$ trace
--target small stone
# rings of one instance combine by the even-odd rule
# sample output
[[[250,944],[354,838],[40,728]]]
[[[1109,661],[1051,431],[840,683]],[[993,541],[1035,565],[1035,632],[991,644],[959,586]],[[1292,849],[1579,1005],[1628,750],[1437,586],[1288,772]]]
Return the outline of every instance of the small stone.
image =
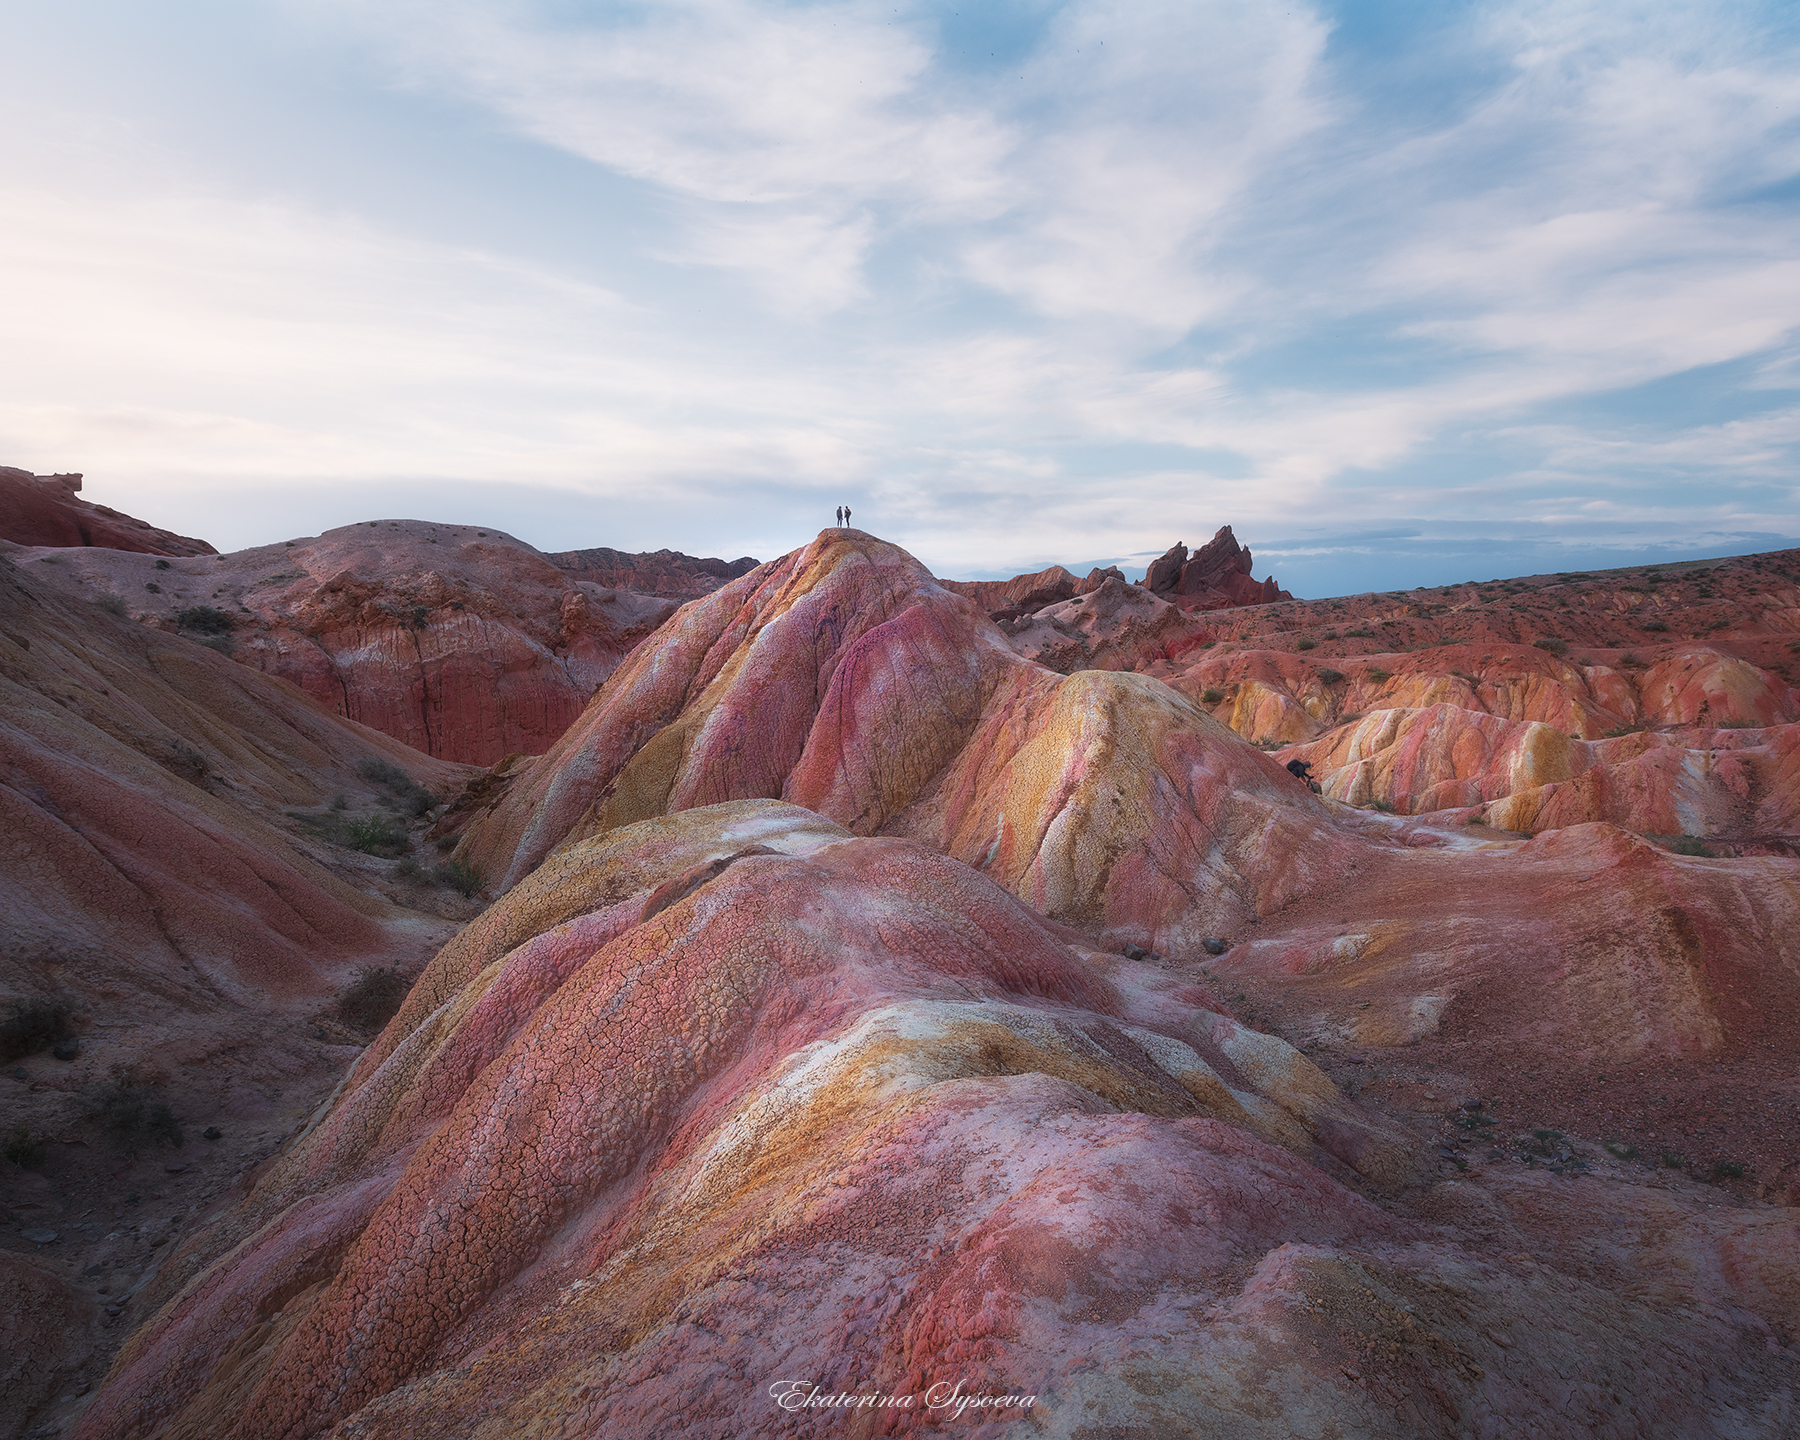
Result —
[[[1222,954],[1229,948],[1227,942],[1221,939],[1209,938],[1201,940],[1202,947],[1208,954],[1216,956]]]
[[[174,1175],[184,1173],[188,1167],[186,1163],[175,1163],[171,1164],[166,1164],[164,1168],[166,1173]]]
[[[1125,957],[1134,961],[1144,961],[1147,957],[1147,952],[1136,944],[1127,943],[1123,948],[1123,953]]]
[[[1460,1108],[1472,1112],[1480,1112],[1483,1107],[1483,1102],[1478,1098],[1470,1098],[1463,1101]]]
[[[23,1067],[15,1067],[11,1073],[13,1078],[19,1080],[26,1080],[29,1078],[28,1073]]]
[[[23,1230],[20,1232],[23,1239],[38,1245],[48,1244],[57,1240],[59,1233],[51,1229],[37,1228]]]
[[[51,1053],[56,1060],[63,1061],[72,1061],[77,1058],[80,1052],[80,1041],[74,1037],[66,1037],[55,1044]]]
[[[222,1138],[222,1132],[217,1126],[209,1126],[202,1132],[203,1138],[209,1141],[216,1141]]]
[[[88,1266],[81,1272],[84,1277],[92,1277],[100,1275],[105,1269],[104,1265],[97,1263]]]

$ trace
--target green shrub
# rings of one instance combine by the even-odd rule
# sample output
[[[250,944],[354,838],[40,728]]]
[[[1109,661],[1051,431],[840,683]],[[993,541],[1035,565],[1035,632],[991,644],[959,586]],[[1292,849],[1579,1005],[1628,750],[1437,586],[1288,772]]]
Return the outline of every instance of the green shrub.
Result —
[[[1317,673],[1317,677],[1322,684],[1329,686],[1335,685],[1344,681],[1345,677],[1343,673],[1331,668],[1322,668]]]
[[[1643,733],[1647,727],[1640,725],[1625,724],[1613,728],[1604,733],[1606,738],[1616,738],[1632,734]]]
[[[1667,624],[1660,620],[1653,619],[1642,622],[1640,627],[1643,631],[1660,633],[1668,630]]]
[[[158,570],[166,570],[171,568],[169,560],[159,558],[154,563],[154,568]]]
[[[1344,632],[1346,638],[1374,638],[1374,632],[1366,628],[1349,629]]]
[[[128,1145],[148,1141],[173,1147],[181,1146],[184,1138],[178,1122],[167,1104],[156,1099],[153,1087],[135,1080],[128,1067],[114,1067],[109,1080],[88,1086],[80,1095],[82,1107],[88,1118],[96,1121],[119,1143]]]
[[[1566,654],[1569,648],[1567,642],[1559,638],[1553,637],[1543,637],[1533,642],[1535,647],[1546,651],[1554,656],[1560,657]]]
[[[1756,721],[1744,719],[1729,719],[1718,722],[1714,728],[1719,729],[1750,729],[1761,728]]]
[[[1364,673],[1368,679],[1378,684],[1384,683],[1392,678],[1391,672],[1377,666],[1371,666]]]
[[[337,1003],[337,1013],[348,1023],[365,1030],[375,1030],[386,1024],[398,1010],[410,987],[407,982],[396,970],[386,967],[364,967],[358,971],[356,979],[342,992]]]
[[[1749,1169],[1743,1161],[1722,1161],[1714,1163],[1709,1176],[1715,1182],[1725,1179],[1743,1179]]]
[[[1310,638],[1302,638],[1296,642],[1295,647],[1296,651],[1308,651],[1315,648],[1316,642]]]
[[[43,1163],[47,1155],[47,1147],[42,1140],[34,1140],[28,1129],[19,1125],[9,1136],[4,1147],[4,1158],[13,1164],[26,1169],[35,1168]]]
[[[71,1007],[65,1002],[54,998],[35,997],[11,1002],[4,1019],[0,1019],[0,1059],[13,1059],[45,1050],[70,1033]]]
[[[1670,847],[1672,852],[1679,855],[1706,858],[1714,858],[1714,853],[1697,837],[1685,835],[1675,838]]]
[[[373,783],[390,792],[405,813],[415,817],[423,816],[439,803],[439,797],[420,785],[399,766],[378,757],[366,757],[358,766],[359,772]]]
[[[391,858],[403,853],[411,846],[404,826],[391,816],[363,815],[342,821],[338,827],[337,842],[365,854]]]
[[[183,608],[175,616],[179,629],[206,634],[225,635],[232,630],[234,623],[230,615],[210,605],[203,605]]]
[[[457,891],[466,897],[473,897],[482,889],[483,878],[480,872],[462,860],[452,860],[436,866],[433,875],[439,882]]]
[[[1200,697],[1202,702],[1209,705],[1219,704],[1225,697],[1222,691],[1213,687],[1203,689]]]
[[[95,598],[94,602],[97,608],[115,616],[123,618],[127,615],[126,604],[122,596],[114,592],[103,592]]]
[[[1384,814],[1395,814],[1395,805],[1385,800],[1377,798],[1371,800],[1369,808]]]

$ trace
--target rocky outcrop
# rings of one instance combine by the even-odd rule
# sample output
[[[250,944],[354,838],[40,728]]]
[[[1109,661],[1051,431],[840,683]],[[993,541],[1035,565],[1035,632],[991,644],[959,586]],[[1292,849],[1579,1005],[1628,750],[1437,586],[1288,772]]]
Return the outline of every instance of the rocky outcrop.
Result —
[[[179,536],[102,505],[98,505],[78,499],[83,477],[78,474],[39,476],[15,467],[0,466],[0,539],[24,546],[94,546],[153,555],[188,556],[217,554],[212,546],[201,540]]]
[[[1002,581],[938,581],[945,588],[971,599],[997,621],[1018,620],[1042,609],[1094,591],[1111,578],[1123,582],[1123,575],[1115,567],[1093,568],[1085,578],[1079,578],[1059,565],[1039,572],[1024,574]]]
[[[761,562],[749,556],[733,561],[695,557],[667,549],[642,553],[623,552],[603,546],[546,554],[545,559],[575,579],[611,589],[685,601],[702,596],[755,569]]]
[[[160,562],[110,551],[27,551],[20,558],[51,580],[86,596],[113,596],[128,615],[172,632],[186,628],[244,664],[294,683],[322,704],[428,754],[459,763],[491,764],[511,752],[541,753],[581,711],[591,694],[634,646],[678,607],[674,601],[616,590],[573,578],[525,543],[496,531],[415,521],[379,521],[338,528],[323,535],[214,556]]]
[[[1287,774],[1159,681],[1096,669],[1062,677],[1019,656],[972,601],[944,589],[906,552],[857,531],[827,530],[813,543],[682,609],[648,647],[624,662],[580,719],[468,829],[457,854],[512,885],[560,846],[656,815],[739,798],[786,798],[860,834],[907,835],[980,868],[1043,913],[1104,935],[1186,956],[1223,925],[1280,907],[1317,865],[1332,865],[1331,842],[1302,846],[1319,814]]]
[[[1222,527],[1208,543],[1190,555],[1185,544],[1177,544],[1147,568],[1143,587],[1186,610],[1213,610],[1293,600],[1291,595],[1277,586],[1272,576],[1259,583],[1252,578],[1252,553],[1246,548],[1240,547],[1229,525]]]
[[[1782,1344],[1800,1288],[1800,1216],[1722,1205],[1615,1168],[1605,1182],[1483,1164],[1421,1192],[1406,1135],[1348,1097],[1304,1054],[1227,1016],[1200,976],[1093,951],[968,867],[904,839],[858,837],[814,813],[767,799],[707,806],[647,819],[565,847],[443,950],[331,1104],[240,1201],[183,1244],[155,1280],[156,1317],[130,1340],[77,1432],[79,1440],[504,1434],[757,1436],[904,1432],[936,1421],[999,1434],[1462,1434],[1607,1425],[1622,1434],[1777,1435],[1799,1372]],[[1501,872],[1565,885],[1602,859],[1605,843],[1500,861]],[[1684,995],[1681,967],[1609,974],[1621,1007]],[[1290,992],[1310,973],[1267,945],[1227,952],[1235,978],[1284,963]],[[1417,963],[1367,993],[1423,976]]]

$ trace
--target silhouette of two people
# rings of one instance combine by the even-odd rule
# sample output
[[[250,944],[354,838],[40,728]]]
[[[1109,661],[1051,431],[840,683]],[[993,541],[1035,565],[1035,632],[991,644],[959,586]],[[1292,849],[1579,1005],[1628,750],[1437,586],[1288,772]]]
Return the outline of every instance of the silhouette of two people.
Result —
[[[839,528],[843,528],[848,526],[851,518],[851,509],[847,506],[840,506],[837,510],[837,523]]]

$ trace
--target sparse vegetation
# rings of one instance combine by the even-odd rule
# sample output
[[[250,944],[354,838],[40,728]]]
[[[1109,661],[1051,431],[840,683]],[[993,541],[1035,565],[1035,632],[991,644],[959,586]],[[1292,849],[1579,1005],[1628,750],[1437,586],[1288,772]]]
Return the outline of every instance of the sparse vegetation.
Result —
[[[1319,681],[1323,684],[1329,686],[1341,683],[1346,678],[1342,672],[1329,668],[1322,668],[1317,673]]]
[[[1345,638],[1362,638],[1371,639],[1375,638],[1374,632],[1366,628],[1349,629],[1344,632]]]
[[[1679,1153],[1665,1149],[1660,1152],[1660,1162],[1665,1168],[1680,1169],[1686,1165],[1686,1158]]]
[[[1743,1179],[1749,1170],[1744,1162],[1720,1160],[1711,1167],[1710,1179],[1715,1182],[1727,1179]]]
[[[119,1143],[129,1145],[150,1142],[178,1148],[184,1139],[180,1126],[169,1106],[155,1098],[154,1086],[136,1080],[128,1067],[114,1066],[108,1080],[90,1085],[80,1095],[81,1104],[88,1118],[97,1122]]]
[[[1714,858],[1714,852],[1707,847],[1699,837],[1683,835],[1673,840],[1670,846],[1672,852],[1680,855],[1704,858]]]
[[[43,1163],[47,1155],[47,1147],[42,1140],[34,1139],[27,1128],[20,1126],[14,1129],[4,1145],[4,1158],[11,1163],[25,1169],[35,1168]]]
[[[337,1013],[345,1022],[365,1030],[375,1030],[386,1024],[398,1010],[409,988],[408,982],[391,967],[364,967],[358,971],[356,979],[341,994],[337,1003]]]
[[[378,757],[370,756],[359,763],[359,771],[365,778],[390,793],[396,803],[409,815],[420,818],[439,804],[439,797],[419,784],[399,766]]]
[[[154,563],[154,568],[158,570],[167,570],[171,568],[169,560],[159,558]]]
[[[1554,656],[1560,657],[1565,656],[1569,648],[1567,641],[1554,637],[1542,637],[1533,642],[1535,647],[1544,650]]]
[[[1616,1158],[1627,1161],[1637,1159],[1640,1153],[1636,1147],[1616,1141],[1605,1142],[1604,1148]]]
[[[124,598],[115,592],[104,592],[95,597],[94,603],[96,607],[112,615],[123,618],[128,614]]]
[[[1605,738],[1617,738],[1628,735],[1645,732],[1646,727],[1642,725],[1622,724],[1605,732]]]
[[[1719,729],[1749,729],[1760,728],[1757,721],[1745,719],[1728,719],[1717,722],[1714,728]]]
[[[409,848],[410,843],[404,827],[393,817],[378,815],[363,815],[343,820],[340,825],[338,843],[366,854],[389,857],[397,856]]]
[[[1660,620],[1653,619],[1642,622],[1640,628],[1645,631],[1659,633],[1668,631],[1668,627],[1666,623]]]
[[[1316,642],[1310,638],[1304,637],[1296,642],[1295,647],[1296,651],[1307,651],[1315,648]]]
[[[1213,687],[1208,687],[1201,692],[1201,699],[1203,703],[1210,705],[1219,703],[1225,698],[1222,691]]]
[[[175,617],[177,625],[181,630],[210,635],[227,635],[234,628],[233,618],[225,612],[209,605],[189,606],[180,610]]]
[[[0,1059],[9,1060],[43,1051],[70,1034],[71,1007],[61,1000],[45,996],[10,1002],[4,1019],[0,1019]]]
[[[1377,684],[1384,683],[1392,678],[1391,672],[1379,666],[1371,666],[1365,672],[1366,677]]]
[[[396,858],[411,848],[405,825],[397,817],[375,814],[348,816],[332,811],[321,816],[290,810],[289,817],[299,822],[314,834],[331,842],[367,854],[389,858]]]
[[[197,638],[197,643],[229,658],[233,654],[234,646],[231,637],[227,635],[215,635]]]
[[[433,875],[438,881],[468,898],[475,896],[482,888],[483,878],[480,872],[462,860],[452,860],[434,867]]]

